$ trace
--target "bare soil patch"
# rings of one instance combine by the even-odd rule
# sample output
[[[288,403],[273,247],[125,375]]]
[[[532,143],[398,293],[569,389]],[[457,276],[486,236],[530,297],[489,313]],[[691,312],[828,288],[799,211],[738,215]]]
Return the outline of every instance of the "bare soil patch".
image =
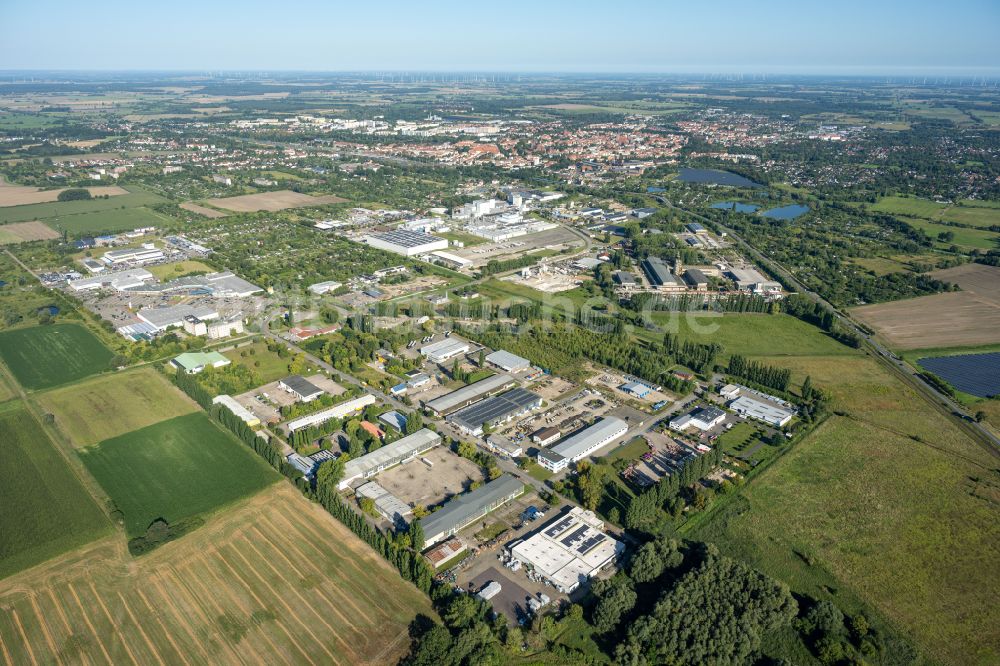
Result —
[[[345,202],[345,199],[332,195],[313,196],[288,190],[269,192],[215,199],[208,201],[214,206],[235,212],[279,211],[284,209],[324,205]]]
[[[17,243],[38,240],[47,240],[59,238],[60,234],[38,220],[30,222],[16,223],[0,226],[0,245]]]
[[[57,201],[59,193],[70,188],[63,188],[48,190],[42,190],[38,188],[0,182],[0,207],[24,205]],[[93,197],[102,196],[115,196],[129,193],[126,189],[116,186],[87,187]]]
[[[185,210],[210,218],[219,218],[226,217],[226,213],[204,206],[199,205],[192,202],[179,203],[179,207]]]

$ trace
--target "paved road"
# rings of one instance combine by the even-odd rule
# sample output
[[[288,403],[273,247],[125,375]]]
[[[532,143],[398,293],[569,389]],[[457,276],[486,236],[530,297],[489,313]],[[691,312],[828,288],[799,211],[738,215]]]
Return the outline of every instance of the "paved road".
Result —
[[[976,440],[987,446],[995,454],[1000,456],[1000,439],[984,426],[974,421],[963,406],[922,380],[914,369],[879,342],[847,314],[841,311],[817,293],[809,289],[797,279],[793,273],[778,262],[766,257],[731,229],[722,224],[682,207],[675,206],[664,197],[656,196],[657,200],[664,206],[680,211],[704,222],[711,222],[724,231],[754,259],[777,274],[788,284],[807,297],[831,310],[842,326],[862,339],[864,349],[905,383],[913,388],[936,409]]]

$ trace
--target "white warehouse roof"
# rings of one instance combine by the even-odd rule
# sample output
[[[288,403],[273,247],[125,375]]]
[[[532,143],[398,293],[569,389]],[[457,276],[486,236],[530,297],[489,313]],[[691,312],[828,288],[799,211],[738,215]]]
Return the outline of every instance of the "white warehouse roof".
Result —
[[[530,361],[527,359],[503,350],[498,350],[484,357],[486,361],[501,368],[502,369],[509,372],[521,370],[530,366]]]
[[[339,485],[341,489],[345,488],[353,481],[359,478],[367,478],[380,471],[405,461],[437,445],[442,440],[440,435],[428,429],[424,428],[410,435],[388,444],[365,455],[347,462],[344,469],[344,475]]]
[[[575,462],[584,453],[599,443],[607,443],[626,432],[628,427],[625,421],[616,417],[606,417],[600,421],[554,445],[550,450],[560,455]]]
[[[290,431],[294,431],[306,427],[318,424],[336,418],[342,418],[353,413],[362,410],[365,406],[376,403],[375,397],[369,393],[359,397],[320,411],[289,422],[287,426]]]

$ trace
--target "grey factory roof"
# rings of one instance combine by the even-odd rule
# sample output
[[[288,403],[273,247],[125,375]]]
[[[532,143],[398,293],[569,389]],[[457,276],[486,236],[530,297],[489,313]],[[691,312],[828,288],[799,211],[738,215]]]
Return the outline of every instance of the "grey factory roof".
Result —
[[[527,367],[531,364],[529,360],[511,353],[504,350],[498,350],[485,357],[485,360],[505,370],[519,370]]]
[[[447,413],[455,409],[466,405],[486,394],[498,391],[515,383],[514,379],[510,376],[505,374],[498,374],[484,379],[451,392],[426,403],[427,407],[439,413]]]
[[[614,433],[619,433],[623,428],[627,429],[627,424],[623,420],[616,417],[606,417],[600,421],[566,438],[552,447],[550,451],[563,457],[572,459],[591,448],[596,443],[613,438]]]
[[[504,420],[510,416],[520,414],[540,405],[541,397],[525,389],[519,387],[502,394],[487,398],[452,414],[449,419],[473,432],[485,423],[490,423]]]
[[[343,488],[353,479],[366,476],[371,472],[388,467],[436,445],[441,439],[440,435],[424,427],[424,429],[384,446],[358,458],[350,460],[345,464],[343,479],[340,483]]]
[[[144,308],[138,312],[138,317],[159,329],[163,329],[173,325],[180,325],[186,317],[191,316],[201,319],[206,319],[219,316],[217,311],[209,306],[178,305],[159,308]]]
[[[523,491],[523,484],[517,479],[509,474],[504,474],[496,479],[468,493],[453,498],[441,509],[420,520],[425,535],[432,537],[460,529],[483,514],[488,508],[505,498]]]
[[[701,270],[692,268],[687,270],[685,273],[685,279],[691,284],[707,284],[708,280],[706,275]]]
[[[179,278],[160,284],[149,284],[133,287],[128,290],[140,293],[166,293],[178,291],[205,291],[217,296],[233,296],[244,297],[263,291],[263,289],[227,271],[197,276],[191,276]]]
[[[417,247],[442,240],[441,238],[426,233],[404,230],[394,230],[394,231],[372,234],[371,237],[386,242],[395,244],[402,247],[409,248]]]
[[[660,286],[668,284],[680,284],[681,282],[669,269],[663,260],[657,257],[649,257],[642,262],[642,267],[648,278],[653,285]]]
[[[323,393],[323,390],[299,375],[291,375],[281,380],[281,383],[289,390],[302,397],[308,397]]]

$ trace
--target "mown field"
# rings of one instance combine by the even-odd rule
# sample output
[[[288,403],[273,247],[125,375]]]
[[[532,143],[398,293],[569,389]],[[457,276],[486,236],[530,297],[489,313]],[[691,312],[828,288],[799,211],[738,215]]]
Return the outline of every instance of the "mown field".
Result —
[[[0,579],[94,540],[111,531],[111,523],[89,494],[32,415],[18,400],[0,406]]]
[[[178,262],[149,266],[147,270],[160,280],[167,280],[198,272],[214,272],[211,267],[197,260],[185,260]]]
[[[739,353],[745,356],[782,355],[793,356],[843,354],[856,354],[853,350],[837,342],[818,328],[788,315],[740,314],[709,315],[705,313],[685,313],[653,312],[653,321],[661,328],[678,336],[681,341],[691,341],[701,344],[718,343],[724,347],[724,356]],[[662,334],[656,334],[662,340]]]
[[[938,203],[930,200],[912,197],[892,196],[881,198],[878,203],[871,207],[873,211],[923,218],[932,221],[950,221],[983,228],[1000,224],[1000,208],[989,205],[989,202],[965,201],[960,205]]]
[[[103,376],[80,383],[39,394],[38,400],[45,410],[55,416],[55,424],[79,447],[85,447],[168,419],[197,411],[197,405],[187,398],[152,368],[146,367],[121,373]]]
[[[114,355],[91,332],[81,325],[73,323],[65,323],[16,329],[0,332],[0,355],[18,382],[26,389],[33,390],[49,388],[77,380],[108,369]]]
[[[739,496],[693,526],[692,536],[720,544],[720,548],[789,583],[795,589],[820,598],[833,598],[849,612],[871,606],[909,636],[933,661],[952,664],[990,664],[1000,660],[1000,607],[996,603],[1000,590],[995,564],[1000,554],[1000,479],[996,458],[931,409],[916,394],[868,357],[828,357],[766,358],[767,362],[792,369],[795,385],[806,376],[833,396],[833,408],[844,416],[834,416],[741,491]]]
[[[0,660],[10,664],[52,663],[117,664],[339,664],[393,664],[409,649],[408,625],[418,613],[431,615],[430,601],[348,530],[282,482],[212,519],[205,527],[134,561],[126,557],[121,546],[110,539],[0,583]]]
[[[967,248],[988,250],[1000,248],[1000,234],[984,229],[972,229],[941,224],[914,217],[898,216],[901,220],[913,227],[922,231],[935,240],[940,247],[948,248],[952,245]],[[951,233],[955,236],[950,240],[936,240],[941,233]]]
[[[135,229],[141,227],[162,225],[166,221],[164,217],[148,208],[139,207],[69,215],[60,215],[46,219],[45,223],[60,232],[64,231],[73,236],[77,236],[104,232],[111,233]]]
[[[71,216],[87,213],[107,212],[123,208],[135,208],[163,202],[165,199],[155,194],[129,185],[128,193],[104,199],[96,199],[62,202],[52,202],[8,207],[0,208],[0,223],[17,222]]]
[[[268,348],[265,342],[259,341],[249,345],[243,346],[223,353],[234,363],[245,365],[260,375],[262,383],[269,383],[285,377],[289,374],[288,368],[292,358],[282,358]]]
[[[124,515],[126,532],[131,537],[142,535],[154,520],[161,518],[172,524],[183,519],[204,514],[259,490],[278,479],[277,474],[246,447],[214,424],[204,413],[199,412],[174,418],[109,439],[79,452],[84,464]]]

